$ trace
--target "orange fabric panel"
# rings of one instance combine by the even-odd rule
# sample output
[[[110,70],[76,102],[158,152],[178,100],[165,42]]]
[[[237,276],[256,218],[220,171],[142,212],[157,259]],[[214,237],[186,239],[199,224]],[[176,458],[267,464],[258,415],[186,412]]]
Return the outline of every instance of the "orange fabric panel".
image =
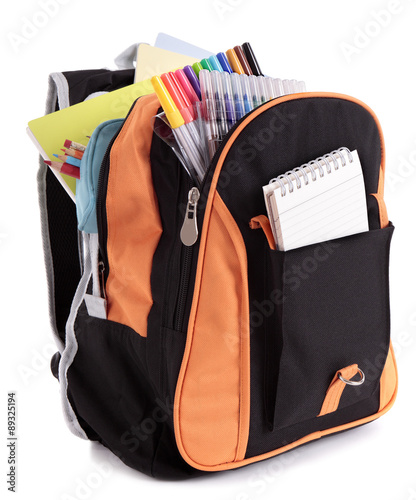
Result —
[[[251,219],[250,224],[251,229],[255,229],[262,228],[263,232],[264,232],[268,242],[269,246],[272,250],[276,250],[276,245],[269,220],[267,216],[263,215],[259,215]]]
[[[183,370],[175,403],[175,423],[176,435],[183,454],[190,460],[204,466],[210,466],[244,459],[248,438],[249,418],[250,366],[249,349],[249,318],[247,260],[244,242],[236,222],[217,193],[212,208],[209,230],[201,244],[200,258],[204,263],[203,270],[200,266],[197,278],[199,293],[194,299],[197,304],[193,309],[187,341],[192,342],[192,350],[186,362],[186,373]]]
[[[153,187],[149,155],[152,137],[151,117],[157,113],[159,102],[155,94],[141,97],[130,114],[111,150],[110,157],[110,167],[106,205],[108,226],[108,236],[107,247],[109,263],[109,273],[106,286],[108,306],[108,319],[130,326],[142,336],[147,336],[147,318],[153,302],[150,284],[150,278],[153,256],[162,232],[162,228],[158,206]]]
[[[380,410],[386,407],[397,389],[398,381],[398,377],[395,358],[393,348],[391,343],[390,348],[386,361],[385,366],[380,379]]]
[[[346,385],[339,377],[340,374],[345,380],[349,380],[355,376],[358,372],[358,365],[354,364],[337,371],[328,388],[325,399],[322,406],[321,410],[318,416],[322,416],[335,411],[338,409],[339,404],[341,397]]]

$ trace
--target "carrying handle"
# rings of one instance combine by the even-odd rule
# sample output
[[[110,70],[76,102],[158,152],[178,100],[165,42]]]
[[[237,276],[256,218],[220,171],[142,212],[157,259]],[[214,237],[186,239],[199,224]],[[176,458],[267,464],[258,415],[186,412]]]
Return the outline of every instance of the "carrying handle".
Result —
[[[120,53],[114,60],[115,64],[119,70],[130,69],[134,69],[137,55],[137,50],[140,43],[135,43],[130,46]]]

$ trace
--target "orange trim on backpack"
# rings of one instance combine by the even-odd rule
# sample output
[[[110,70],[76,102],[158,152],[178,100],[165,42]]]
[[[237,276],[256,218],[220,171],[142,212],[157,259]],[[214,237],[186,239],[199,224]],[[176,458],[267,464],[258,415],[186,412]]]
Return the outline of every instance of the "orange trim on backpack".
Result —
[[[198,293],[194,300],[199,306],[193,309],[191,323],[198,334],[192,336],[192,355],[188,356],[186,370],[181,372],[181,391],[177,393],[175,408],[177,434],[186,448],[186,456],[207,466],[242,460],[245,455],[248,439],[250,407],[249,305],[248,296],[247,257],[243,239],[237,224],[217,192],[212,207],[209,233],[204,233],[201,245],[204,250],[203,257],[204,265],[199,267],[196,280]]]
[[[340,376],[344,378],[345,380],[349,380],[355,376],[358,372],[358,365],[354,364],[337,371],[328,388],[325,399],[318,417],[331,413],[337,410],[339,405],[340,400],[343,392],[347,384],[341,380]]]
[[[276,245],[269,220],[267,216],[263,215],[258,215],[260,216],[253,217],[250,222],[250,229],[256,229],[261,228],[266,236],[270,249],[276,250]]]
[[[142,336],[147,336],[147,318],[153,303],[150,280],[153,256],[162,233],[162,228],[157,201],[153,186],[149,153],[151,146],[153,131],[149,121],[157,112],[160,104],[155,94],[139,98],[111,149],[106,203],[108,232],[107,247],[109,266],[109,273],[106,285],[106,291],[108,307],[108,319],[129,326]]]
[[[207,247],[207,239],[210,227],[211,218],[214,212],[213,207],[217,184],[223,164],[228,153],[234,142],[244,128],[261,113],[274,106],[283,102],[306,98],[328,98],[343,99],[358,104],[368,111],[376,122],[379,132],[381,143],[381,160],[378,189],[377,195],[382,195],[382,188],[384,184],[384,140],[379,122],[373,111],[364,103],[357,99],[345,95],[333,93],[304,93],[300,94],[289,95],[273,100],[250,113],[238,126],[228,140],[220,154],[212,180],[206,206],[200,244],[193,299],[189,321],[186,345],[176,388],[174,410],[174,418],[175,436],[179,451],[186,462],[193,467],[201,470],[216,471],[236,468],[274,456],[284,452],[320,437],[352,428],[374,420],[384,414],[393,406],[397,391],[397,369],[393,352],[388,359],[389,363],[385,367],[380,383],[384,388],[383,403],[394,387],[389,403],[377,413],[363,419],[330,429],[313,433],[297,441],[279,449],[247,459],[243,459],[245,447],[243,443],[248,441],[248,426],[246,435],[241,439],[234,457],[229,452],[227,456],[233,461],[226,461],[215,465],[203,463],[194,447],[192,456],[188,451],[187,443],[183,438],[184,425],[182,419],[183,390],[192,351],[195,340],[195,322],[199,305],[200,291],[204,270]],[[249,405],[240,405],[239,421],[249,421]],[[199,352],[199,360],[194,359],[196,363],[203,360],[205,353]],[[381,221],[386,215],[379,203]],[[239,399],[241,394],[235,393],[234,398]],[[240,416],[245,410],[248,414],[244,417]],[[218,446],[222,446],[214,436],[213,437]],[[196,423],[191,421],[187,424],[193,426]],[[203,419],[205,423],[208,419]]]

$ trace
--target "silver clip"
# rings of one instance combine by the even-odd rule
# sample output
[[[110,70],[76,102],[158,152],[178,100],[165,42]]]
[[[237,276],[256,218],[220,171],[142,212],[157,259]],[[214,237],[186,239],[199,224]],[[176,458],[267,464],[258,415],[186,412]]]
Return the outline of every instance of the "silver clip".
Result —
[[[181,229],[180,236],[182,243],[186,246],[192,246],[196,242],[198,238],[197,215],[197,204],[200,197],[200,193],[197,187],[193,187],[188,194],[188,200],[187,207],[183,224]]]

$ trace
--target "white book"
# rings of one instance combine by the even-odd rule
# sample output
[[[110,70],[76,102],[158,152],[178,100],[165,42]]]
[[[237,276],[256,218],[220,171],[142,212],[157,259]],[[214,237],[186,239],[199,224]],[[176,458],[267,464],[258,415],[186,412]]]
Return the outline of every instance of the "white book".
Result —
[[[271,180],[269,184],[263,188],[267,210],[277,248],[284,251],[369,230],[365,189],[361,164],[356,150],[351,152],[346,148],[341,148]]]

